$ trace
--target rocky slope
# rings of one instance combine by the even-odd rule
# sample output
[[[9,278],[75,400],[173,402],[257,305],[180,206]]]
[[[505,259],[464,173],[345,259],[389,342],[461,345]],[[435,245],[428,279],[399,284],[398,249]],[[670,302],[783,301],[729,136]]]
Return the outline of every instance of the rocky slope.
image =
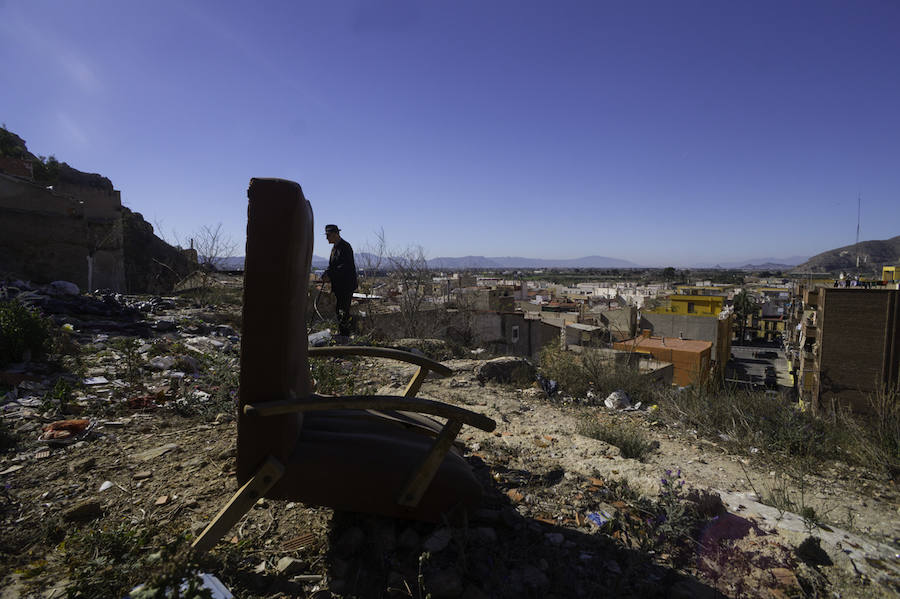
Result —
[[[645,410],[626,411],[549,399],[536,387],[479,382],[480,360],[448,360],[453,376],[427,379],[419,395],[483,412],[499,423],[492,434],[465,428],[459,439],[486,492],[484,506],[467,520],[450,519],[437,525],[350,514],[288,502],[260,501],[200,564],[240,597],[561,597],[639,596],[678,597],[897,596],[900,571],[897,556],[900,521],[896,486],[861,469],[829,468],[805,479],[809,504],[830,517],[829,524],[807,526],[802,517],[766,508],[753,494],[778,478],[761,453],[752,457],[735,455],[689,430],[659,424]],[[76,296],[44,302],[59,325],[72,324],[72,341],[80,347],[80,378],[62,377],[51,363],[3,368],[0,413],[13,439],[0,456],[0,578],[0,596],[124,596],[121,590],[165,572],[158,555],[177,565],[180,534],[198,532],[234,491],[235,426],[231,410],[240,340],[227,310],[198,308],[176,298],[90,298]],[[353,362],[329,361],[320,366],[319,378],[351,379],[357,390],[399,393],[414,369],[377,358]],[[639,426],[658,446],[642,461],[624,458],[618,448],[580,433],[584,419]],[[88,422],[70,435],[50,424],[63,418]],[[119,594],[92,594],[105,587]]]

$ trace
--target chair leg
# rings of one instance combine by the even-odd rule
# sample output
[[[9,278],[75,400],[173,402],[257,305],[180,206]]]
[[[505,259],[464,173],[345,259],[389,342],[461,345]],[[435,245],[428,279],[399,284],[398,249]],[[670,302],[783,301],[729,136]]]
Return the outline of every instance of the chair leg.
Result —
[[[213,547],[219,539],[233,527],[252,507],[283,475],[285,468],[278,460],[273,457],[269,456],[259,469],[232,497],[192,544],[192,549],[199,553],[204,553]]]
[[[409,507],[416,507],[427,489],[462,427],[462,423],[455,420],[448,420],[435,441],[433,446],[405,485],[398,498],[398,504]]]

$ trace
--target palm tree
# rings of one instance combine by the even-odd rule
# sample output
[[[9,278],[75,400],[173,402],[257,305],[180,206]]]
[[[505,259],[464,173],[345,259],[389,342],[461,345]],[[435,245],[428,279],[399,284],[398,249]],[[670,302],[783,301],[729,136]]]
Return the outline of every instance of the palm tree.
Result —
[[[748,317],[755,313],[758,309],[758,307],[745,290],[741,290],[738,294],[735,295],[733,303],[734,307],[734,311],[738,318],[739,328],[739,342],[744,341],[744,334]]]

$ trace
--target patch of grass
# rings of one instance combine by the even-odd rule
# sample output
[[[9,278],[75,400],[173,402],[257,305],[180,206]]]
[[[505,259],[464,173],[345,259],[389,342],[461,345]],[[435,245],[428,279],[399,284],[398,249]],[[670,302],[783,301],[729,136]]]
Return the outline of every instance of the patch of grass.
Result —
[[[50,321],[35,310],[15,300],[0,300],[0,366],[10,363],[30,359],[38,359],[46,355],[50,348],[51,332],[52,328]]]
[[[59,546],[71,582],[66,590],[68,598],[122,597],[138,584],[145,584],[144,590],[134,597],[211,597],[211,592],[197,589],[198,566],[192,561],[186,538],[182,535],[169,540],[161,530],[154,528],[138,528],[123,524],[115,527],[72,532]],[[189,589],[179,589],[183,580],[188,581]]]
[[[349,395],[359,391],[357,384],[360,370],[359,362],[354,359],[328,358],[310,359],[311,376],[315,383],[315,391],[322,394]]]
[[[619,448],[622,456],[629,459],[635,459],[643,461],[656,448],[656,444],[650,440],[646,434],[635,424],[623,421],[611,422],[601,422],[593,416],[583,418],[579,424],[577,432],[582,435],[606,442]]]
[[[110,344],[120,353],[119,358],[116,362],[116,373],[118,377],[126,381],[132,389],[139,388],[143,385],[143,371],[144,361],[138,350],[140,346],[140,342],[135,337],[120,337],[111,340]]]
[[[724,441],[733,450],[748,453],[752,448],[763,449],[769,454],[796,457],[812,455],[820,459],[840,458],[842,454],[841,445],[847,440],[846,431],[830,426],[824,421],[798,409],[792,404],[767,397],[764,393],[732,388],[717,389],[710,386],[687,387],[680,391],[672,389],[658,396],[659,418],[667,424],[679,423],[697,430],[700,434],[720,442]]]

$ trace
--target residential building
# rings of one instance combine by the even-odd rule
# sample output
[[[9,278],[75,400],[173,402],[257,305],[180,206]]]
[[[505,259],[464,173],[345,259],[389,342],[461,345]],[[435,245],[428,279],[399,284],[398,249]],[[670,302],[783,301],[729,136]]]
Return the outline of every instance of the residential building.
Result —
[[[807,292],[802,320],[800,326],[799,350],[801,357],[798,382],[801,399],[816,413],[848,408],[859,413],[869,413],[873,410],[868,400],[885,387],[897,386],[900,369],[900,291],[893,289],[868,289],[861,287],[848,287],[840,288],[823,287]]]
[[[680,386],[698,383],[704,381],[709,374],[711,365],[712,342],[707,341],[691,340],[667,337],[651,337],[649,330],[644,330],[642,335],[633,339],[615,343],[612,348],[621,350],[651,355],[655,359],[673,364],[673,383]]]

